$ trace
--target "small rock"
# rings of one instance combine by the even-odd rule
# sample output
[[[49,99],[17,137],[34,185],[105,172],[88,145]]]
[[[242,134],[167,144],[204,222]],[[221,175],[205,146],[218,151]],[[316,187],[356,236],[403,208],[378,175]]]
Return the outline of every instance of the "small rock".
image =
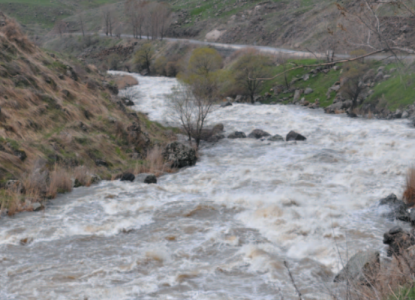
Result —
[[[248,138],[260,139],[264,137],[271,136],[269,133],[264,131],[260,129],[256,129],[252,131],[248,136]]]
[[[281,136],[277,134],[267,139],[268,141],[277,142],[284,141],[284,138]]]
[[[91,179],[91,184],[96,184],[102,181],[101,177],[100,176],[95,174],[91,174],[91,178],[90,181]]]
[[[246,134],[244,132],[240,132],[236,131],[235,132],[229,135],[228,134],[228,139],[235,139],[246,138]]]
[[[308,87],[308,88],[305,89],[304,94],[307,95],[313,93],[313,89]]]
[[[295,90],[294,96],[293,99],[293,103],[295,103],[299,101],[301,97],[302,91],[303,90]]]
[[[346,112],[348,117],[353,118],[357,118],[357,115],[353,112]]]
[[[408,111],[404,111],[402,114],[401,118],[408,118],[409,116],[409,115]]]
[[[213,135],[224,131],[224,127],[223,123],[219,123],[217,124],[213,127],[211,131]]]
[[[232,106],[232,103],[228,101],[227,101],[223,103],[219,106],[223,108],[224,107]]]
[[[305,81],[309,80],[309,74],[305,74],[302,78],[304,82]]]
[[[21,150],[14,150],[15,157],[16,155],[21,161],[25,161],[25,160],[27,157],[27,155],[25,151]]]
[[[95,163],[97,166],[101,166],[108,167],[109,165],[107,162],[100,159],[97,159],[95,162]]]
[[[384,79],[384,75],[382,71],[378,72],[374,79],[375,82],[378,82]]]
[[[83,185],[77,178],[74,180],[74,184],[73,187],[76,188],[83,186]]]
[[[149,184],[157,184],[157,179],[155,175],[151,174],[145,177],[147,178],[144,179],[144,183]]]
[[[126,97],[125,97],[121,98],[121,99],[126,106],[133,106],[135,105],[133,101],[130,99]]]
[[[307,138],[298,133],[294,131],[290,131],[287,135],[286,137],[286,141],[305,141],[306,139]]]
[[[133,182],[135,178],[135,177],[132,173],[126,172],[124,173],[123,173],[120,179],[120,181],[128,181]]]
[[[206,139],[207,142],[214,143],[218,142],[220,140],[225,138],[226,137],[222,134],[215,134]]]
[[[37,202],[33,203],[32,202],[32,207],[33,211],[39,211],[45,208],[43,206],[41,203]]]

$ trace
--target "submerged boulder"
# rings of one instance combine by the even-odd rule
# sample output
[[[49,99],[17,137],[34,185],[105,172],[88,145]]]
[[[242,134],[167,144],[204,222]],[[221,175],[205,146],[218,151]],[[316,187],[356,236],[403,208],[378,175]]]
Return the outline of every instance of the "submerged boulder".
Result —
[[[176,141],[168,144],[165,149],[163,153],[164,160],[171,162],[173,168],[181,168],[195,165],[197,160],[196,151],[192,148],[188,146]]]
[[[277,142],[284,141],[284,138],[281,136],[277,134],[267,139],[268,141]]]
[[[223,103],[219,106],[223,108],[225,107],[232,106],[232,103],[229,101],[227,101]]]
[[[364,252],[360,252],[356,254],[349,260],[344,268],[335,276],[334,281],[335,282],[352,281],[356,283],[363,284],[368,284],[368,280],[375,277],[379,271],[380,267],[379,251],[375,251],[369,250]]]
[[[235,139],[246,138],[246,134],[243,132],[235,131],[235,132],[229,135],[228,134],[228,139]]]
[[[260,129],[256,129],[252,131],[248,136],[248,138],[261,139],[261,138],[271,136],[271,134]]]
[[[307,138],[298,133],[294,131],[290,131],[287,135],[286,137],[286,141],[305,141],[306,139]]]

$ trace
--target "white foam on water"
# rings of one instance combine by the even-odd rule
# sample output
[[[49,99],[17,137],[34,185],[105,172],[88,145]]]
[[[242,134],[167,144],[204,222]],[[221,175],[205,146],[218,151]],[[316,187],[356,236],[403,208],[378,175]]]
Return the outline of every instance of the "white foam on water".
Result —
[[[414,162],[415,132],[404,119],[391,121],[351,119],[341,115],[325,115],[322,110],[311,110],[293,106],[236,104],[225,108],[216,107],[208,120],[209,125],[224,123],[226,136],[234,131],[249,132],[256,128],[284,136],[292,129],[308,137],[306,142],[271,142],[248,139],[222,140],[216,144],[202,148],[197,166],[159,177],[158,185],[147,185],[136,182],[103,182],[96,187],[75,189],[73,193],[60,196],[41,213],[26,213],[0,220],[0,264],[9,275],[0,275],[1,294],[20,299],[32,297],[46,299],[164,299],[274,299],[279,289],[288,300],[294,294],[282,261],[289,262],[298,285],[306,287],[309,298],[322,299],[318,284],[327,279],[314,274],[335,272],[340,268],[339,255],[352,254],[359,250],[376,249],[383,251],[382,234],[395,224],[382,216],[387,210],[377,205],[378,200],[391,193],[402,194],[406,170]],[[177,81],[169,78],[146,77],[130,74],[138,79],[139,85],[131,88],[141,93],[133,108],[147,113],[150,119],[163,123],[174,124],[169,115],[168,94]],[[32,237],[32,242],[21,246],[20,240]]]

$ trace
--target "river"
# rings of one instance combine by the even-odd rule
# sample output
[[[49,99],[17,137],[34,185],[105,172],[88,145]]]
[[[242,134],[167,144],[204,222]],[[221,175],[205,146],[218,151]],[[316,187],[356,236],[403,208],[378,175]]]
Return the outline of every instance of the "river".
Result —
[[[395,224],[385,219],[377,201],[393,192],[401,196],[407,168],[414,162],[415,130],[404,120],[386,121],[348,118],[343,115],[325,115],[322,110],[313,110],[295,106],[235,104],[225,108],[216,107],[209,120],[209,124],[224,123],[226,135],[236,130],[247,133],[257,128],[285,136],[292,129],[308,137],[306,142],[270,143],[250,139],[222,140],[214,145],[204,145],[197,166],[160,177],[157,186],[134,182],[104,181],[90,188],[81,187],[52,201],[43,212],[22,214],[0,218],[0,299],[95,299],[281,299],[297,299],[283,262],[287,261],[296,282],[306,299],[328,299],[327,288],[334,288],[331,281],[348,257],[360,250],[378,249],[385,254],[381,235]],[[165,96],[176,83],[175,79],[137,76],[140,84],[132,88],[140,92],[133,108],[148,113],[150,119],[164,123],[171,122]],[[26,244],[21,244],[21,239],[28,239]]]

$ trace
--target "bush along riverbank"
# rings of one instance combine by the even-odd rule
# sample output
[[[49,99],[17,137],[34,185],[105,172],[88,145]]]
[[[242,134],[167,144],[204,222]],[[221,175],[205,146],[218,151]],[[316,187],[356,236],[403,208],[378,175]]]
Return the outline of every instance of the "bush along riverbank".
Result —
[[[334,114],[347,113],[350,117],[360,116],[370,118],[392,119],[401,118],[414,118],[415,108],[412,92],[415,87],[415,80],[410,63],[404,67],[393,59],[381,60],[358,59],[350,62],[340,63],[329,62],[315,59],[293,59],[280,55],[264,54],[253,49],[225,52],[218,51],[211,47],[200,47],[183,42],[151,41],[127,39],[111,39],[94,36],[86,38],[69,36],[48,41],[44,47],[60,52],[64,44],[68,46],[64,50],[86,62],[96,64],[103,70],[109,69],[140,73],[144,75],[177,77],[184,82],[192,82],[192,70],[188,67],[199,60],[209,62],[213,72],[212,79],[219,81],[217,94],[226,102],[244,102],[270,104],[293,104],[311,108],[323,108],[326,113]],[[246,72],[252,75],[247,78]]]
[[[0,30],[0,53],[2,60],[0,68],[0,210],[10,216],[20,211],[38,210],[43,208],[45,200],[55,198],[57,194],[71,191],[73,187],[88,186],[98,182],[102,179],[109,180],[114,179],[131,180],[134,176],[128,175],[146,172],[155,175],[143,178],[143,182],[154,183],[155,177],[181,166],[178,162],[177,156],[193,155],[188,164],[194,164],[196,155],[192,148],[179,149],[181,153],[175,153],[170,145],[176,138],[176,128],[167,128],[150,120],[143,114],[133,111],[128,107],[125,99],[118,96],[118,88],[133,85],[138,83],[133,77],[116,78],[107,76],[93,66],[61,55],[44,52],[29,41],[21,31],[17,23],[10,19],[6,19]]]

